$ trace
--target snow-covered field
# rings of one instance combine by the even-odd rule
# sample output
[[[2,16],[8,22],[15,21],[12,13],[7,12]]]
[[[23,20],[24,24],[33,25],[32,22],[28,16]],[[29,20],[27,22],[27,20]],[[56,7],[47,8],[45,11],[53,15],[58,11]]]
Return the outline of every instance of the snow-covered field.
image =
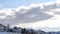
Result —
[[[20,34],[22,33],[17,33],[5,32],[0,32],[0,34]]]

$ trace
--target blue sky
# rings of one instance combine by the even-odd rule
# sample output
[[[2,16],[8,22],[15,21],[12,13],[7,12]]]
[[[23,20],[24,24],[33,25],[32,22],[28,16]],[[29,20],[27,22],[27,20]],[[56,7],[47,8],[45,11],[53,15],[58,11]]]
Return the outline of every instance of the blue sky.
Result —
[[[27,6],[31,4],[37,4],[47,2],[53,1],[54,2],[57,0],[0,0],[0,4],[2,5],[2,8],[16,8],[16,7],[24,5]]]

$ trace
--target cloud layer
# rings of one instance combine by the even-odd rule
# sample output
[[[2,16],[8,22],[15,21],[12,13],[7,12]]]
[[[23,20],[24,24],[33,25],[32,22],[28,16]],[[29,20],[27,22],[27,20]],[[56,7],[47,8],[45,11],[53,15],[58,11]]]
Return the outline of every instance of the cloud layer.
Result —
[[[7,8],[0,10],[0,22],[4,23],[14,23],[12,24],[19,23],[28,23],[40,21],[49,19],[53,17],[53,15],[50,15],[45,12],[49,12],[51,9],[55,9],[54,3],[53,5],[49,5],[45,4],[47,5],[41,4],[31,4],[31,5],[27,7],[23,6],[22,6],[15,8]],[[50,2],[50,4],[51,4],[51,3]],[[4,22],[2,22],[2,21],[3,21]]]
[[[19,25],[21,27],[33,27],[31,28],[39,27],[43,27],[47,26],[50,27],[54,27],[58,26],[59,28],[59,24],[60,20],[59,22],[60,18],[60,4],[59,3],[50,2],[48,3],[35,4],[32,4],[26,7],[27,6],[22,6],[15,8],[5,8],[0,10],[0,23],[3,24],[7,24],[16,25],[18,26]],[[58,21],[58,25],[57,23]],[[36,26],[35,27],[35,25],[36,25]],[[18,25],[17,25],[17,24],[18,24]]]

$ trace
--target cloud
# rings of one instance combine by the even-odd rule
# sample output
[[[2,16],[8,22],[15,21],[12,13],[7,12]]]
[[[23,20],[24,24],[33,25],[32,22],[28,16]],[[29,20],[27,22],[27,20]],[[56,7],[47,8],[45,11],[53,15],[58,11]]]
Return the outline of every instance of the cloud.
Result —
[[[60,3],[60,0],[56,0],[56,3]]]
[[[43,4],[45,3],[39,4],[31,4],[30,6],[26,7],[27,6],[22,6],[15,8],[7,8],[0,10],[0,14],[1,12],[0,17],[0,22],[5,23],[7,23],[11,24],[11,23],[15,24],[18,23],[16,24],[21,23],[31,23],[40,21],[47,20],[55,16],[52,14],[51,13],[50,9],[51,10],[56,8],[56,5],[54,3],[50,2],[51,3],[47,3]],[[47,13],[48,11],[49,13],[50,14]],[[3,21],[4,22],[2,22],[2,21]]]

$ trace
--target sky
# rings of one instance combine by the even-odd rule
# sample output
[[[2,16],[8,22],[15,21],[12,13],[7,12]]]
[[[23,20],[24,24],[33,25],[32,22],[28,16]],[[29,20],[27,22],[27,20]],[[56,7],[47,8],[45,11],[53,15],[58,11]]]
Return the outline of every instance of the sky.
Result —
[[[21,5],[27,6],[31,4],[37,4],[41,3],[50,2],[50,1],[55,2],[55,0],[0,0],[0,4],[4,7],[2,8],[15,8],[19,6],[23,6]]]
[[[42,29],[42,30],[48,31],[48,30],[50,31],[53,30],[53,31],[57,31],[60,30],[60,29],[57,28],[60,28],[60,0],[0,0],[0,23],[4,25],[10,24],[11,26],[18,26],[18,27],[22,27],[22,28],[33,28],[33,29]],[[55,29],[58,29],[58,30]],[[56,28],[55,27],[56,27]],[[51,29],[50,29],[51,28]],[[50,29],[50,30],[49,30]]]

